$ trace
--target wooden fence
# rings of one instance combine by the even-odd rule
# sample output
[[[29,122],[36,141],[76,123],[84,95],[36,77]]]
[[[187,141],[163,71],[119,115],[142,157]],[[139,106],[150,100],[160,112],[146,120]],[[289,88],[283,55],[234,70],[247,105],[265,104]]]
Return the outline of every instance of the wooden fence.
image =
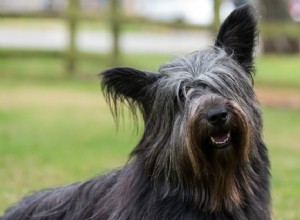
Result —
[[[119,0],[110,0],[110,10],[106,13],[102,13],[102,15],[88,14],[82,12],[80,8],[79,0],[69,0],[68,10],[62,13],[52,12],[41,12],[21,14],[19,13],[9,13],[1,12],[1,17],[8,18],[50,18],[62,19],[67,23],[69,38],[67,49],[64,51],[39,51],[39,54],[61,56],[65,59],[66,73],[71,75],[76,73],[76,64],[80,54],[76,44],[76,34],[78,29],[78,25],[80,21],[90,20],[96,22],[98,21],[110,23],[110,28],[112,39],[112,46],[110,54],[111,65],[115,66],[120,63],[120,50],[121,26],[126,23],[136,23],[156,25],[170,27],[188,29],[207,30],[215,33],[219,25],[219,13],[220,5],[222,0],[214,0],[214,20],[210,26],[204,26],[192,25],[184,23],[173,22],[171,23],[154,21],[139,17],[135,17],[123,16]],[[290,24],[288,25],[283,24],[280,29],[271,27],[275,26],[268,24],[262,26],[261,31],[266,35],[273,36],[284,29],[286,32],[291,33],[295,36],[300,37],[300,28]],[[5,56],[16,55],[15,51],[11,50],[0,50],[0,55]],[[35,54],[35,50],[22,50],[22,54],[28,55]],[[278,27],[278,23],[274,25]]]
[[[216,30],[216,26],[218,25],[218,16],[211,26],[203,26],[191,25],[183,23],[170,22],[161,22],[153,21],[140,17],[123,16],[119,0],[110,0],[110,8],[107,12],[100,15],[82,13],[79,0],[69,0],[68,8],[69,9],[62,13],[52,12],[52,11],[28,13],[21,13],[1,12],[1,17],[4,18],[40,18],[38,19],[49,18],[62,19],[67,23],[69,39],[67,49],[63,51],[38,51],[30,49],[30,50],[0,50],[0,56],[13,56],[21,53],[23,56],[32,55],[38,53],[45,56],[50,55],[60,56],[65,59],[66,73],[71,75],[76,73],[76,64],[80,54],[76,44],[76,34],[78,29],[78,25],[80,21],[90,20],[95,22],[100,21],[109,23],[112,40],[112,46],[110,54],[111,65],[115,66],[120,63],[120,48],[121,26],[125,23],[136,23],[156,25],[179,28],[190,29],[204,29],[212,31]],[[220,1],[222,0],[215,0],[215,11],[219,11]]]

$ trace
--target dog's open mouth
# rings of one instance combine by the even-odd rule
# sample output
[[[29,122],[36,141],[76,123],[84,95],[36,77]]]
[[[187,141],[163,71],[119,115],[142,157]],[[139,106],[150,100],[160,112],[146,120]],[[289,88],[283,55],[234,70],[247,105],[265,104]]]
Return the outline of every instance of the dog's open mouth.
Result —
[[[223,149],[229,146],[230,146],[231,142],[231,138],[230,131],[224,132],[226,131],[222,131],[220,132],[213,134],[215,135],[210,136],[210,141],[213,146],[217,149]]]

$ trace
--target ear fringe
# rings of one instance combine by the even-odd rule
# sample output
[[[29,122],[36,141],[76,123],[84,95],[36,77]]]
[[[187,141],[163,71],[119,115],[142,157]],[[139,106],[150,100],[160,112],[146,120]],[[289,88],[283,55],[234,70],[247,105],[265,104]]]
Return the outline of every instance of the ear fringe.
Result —
[[[132,120],[137,132],[139,125],[139,111],[145,118],[145,107],[143,101],[148,97],[145,97],[147,89],[149,89],[149,85],[155,82],[158,77],[156,76],[157,74],[140,71],[132,68],[126,67],[119,67],[115,68],[109,69],[98,75],[101,77],[101,88],[106,101],[109,105],[112,114],[117,127],[118,129],[120,120],[122,117],[124,120],[124,106],[130,110],[132,116]]]
[[[102,91],[105,99],[108,104],[117,128],[119,128],[120,123],[119,123],[121,119],[124,119],[124,106],[130,110],[132,116],[132,120],[134,124],[134,127],[138,130],[139,121],[138,120],[138,111],[142,111],[142,109],[139,103],[131,98],[124,95],[116,90],[114,86],[113,86],[108,83],[106,83],[105,78],[102,77],[101,88]]]

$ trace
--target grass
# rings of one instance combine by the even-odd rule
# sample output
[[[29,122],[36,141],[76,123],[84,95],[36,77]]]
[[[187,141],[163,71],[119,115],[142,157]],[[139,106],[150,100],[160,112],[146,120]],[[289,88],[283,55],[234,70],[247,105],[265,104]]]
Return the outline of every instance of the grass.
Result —
[[[132,127],[128,129],[122,129],[117,133],[108,107],[97,91],[86,91],[70,87],[66,88],[59,86],[53,88],[45,86],[34,86],[29,87],[23,86],[0,87],[0,106],[0,147],[0,183],[0,209],[4,208],[22,194],[35,189],[85,179],[99,173],[124,164],[130,149],[136,142]]]
[[[33,56],[29,58],[25,59],[22,56],[18,58],[1,57],[0,68],[0,76],[2,80],[9,79],[8,81],[14,80],[15,81],[25,80],[34,81],[40,80],[47,82],[61,80],[66,78],[65,71],[65,64],[63,60],[55,57],[46,57],[42,59],[38,56]],[[299,56],[261,56],[257,58],[256,66],[257,72],[255,76],[255,83],[264,86],[272,86],[300,88],[299,62]],[[124,54],[121,58],[121,65],[131,66],[137,68],[150,71],[157,71],[160,64],[172,58],[170,55],[145,54],[141,55]],[[94,79],[97,73],[104,69],[109,67],[107,55],[100,54],[99,56],[94,56],[92,60],[88,57],[84,57],[78,62],[77,77],[88,79]]]
[[[285,220],[291,219],[295,220],[300,218],[300,212],[299,208],[300,202],[300,164],[299,160],[300,156],[300,150],[299,146],[300,138],[300,111],[281,109],[264,109],[264,117],[265,125],[264,134],[266,142],[269,148],[271,162],[272,164],[272,195],[273,203],[274,219]]]
[[[1,18],[1,27],[12,28],[25,28],[24,27],[31,29],[43,28],[58,29],[67,29],[66,23],[64,20],[57,18],[45,18],[41,19],[31,18]],[[78,27],[79,31],[108,31],[110,28],[109,20],[101,20],[97,19],[95,20],[82,20],[78,23]],[[131,22],[124,22],[122,25],[122,32],[128,32],[147,31],[152,30],[168,31],[169,29],[165,27],[157,27],[157,25],[145,25],[141,23]]]
[[[83,180],[120,166],[126,162],[129,153],[138,140],[139,135],[134,135],[133,124],[126,120],[117,131],[107,105],[102,97],[99,86],[99,82],[95,73],[106,67],[105,57],[99,55],[99,60],[93,60],[83,59],[79,64],[78,74],[73,78],[64,77],[64,63],[56,58],[42,58],[35,57],[24,59],[3,58],[0,62],[0,181],[0,213],[11,204],[30,191],[47,187]],[[300,212],[298,208],[300,204],[300,150],[299,146],[300,138],[300,114],[299,110],[264,108],[264,119],[265,123],[264,136],[269,148],[272,165],[272,191],[274,219],[285,220],[295,220],[300,218]],[[299,57],[278,57],[273,56],[258,58],[256,82],[260,85],[292,87],[299,88],[300,84],[299,76],[296,76]],[[158,65],[171,57],[164,55],[129,55],[123,57],[123,64],[153,71],[157,69]]]
[[[299,56],[282,56],[274,55],[272,56],[266,56],[258,57],[257,62],[257,73],[255,79],[258,84],[265,85],[285,87],[294,87],[299,89],[300,87],[299,61]]]
[[[64,60],[57,57],[46,57],[34,56],[24,59],[23,55],[20,57],[1,57],[0,68],[0,76],[2,80],[8,79],[8,81],[42,81],[46,82],[53,81],[57,82],[67,78],[67,81],[71,80],[66,76],[65,71],[66,70]],[[130,55],[126,54],[121,57],[122,65],[130,66],[150,71],[156,71],[159,65],[172,57],[168,55],[162,55],[150,54]],[[91,60],[90,57],[84,57],[78,62],[77,69],[77,73],[76,77],[80,77],[82,79],[90,79],[95,77],[97,73],[98,73],[104,69],[109,67],[108,55],[99,54],[98,56],[93,56]]]

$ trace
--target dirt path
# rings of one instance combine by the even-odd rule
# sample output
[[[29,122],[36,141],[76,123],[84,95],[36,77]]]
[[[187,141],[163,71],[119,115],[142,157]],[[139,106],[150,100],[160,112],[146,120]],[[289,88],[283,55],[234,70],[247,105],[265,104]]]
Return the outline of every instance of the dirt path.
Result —
[[[260,101],[262,105],[270,107],[278,107],[294,109],[299,109],[300,111],[300,89],[284,89],[280,88],[262,87],[256,87],[256,91],[258,98]]]

